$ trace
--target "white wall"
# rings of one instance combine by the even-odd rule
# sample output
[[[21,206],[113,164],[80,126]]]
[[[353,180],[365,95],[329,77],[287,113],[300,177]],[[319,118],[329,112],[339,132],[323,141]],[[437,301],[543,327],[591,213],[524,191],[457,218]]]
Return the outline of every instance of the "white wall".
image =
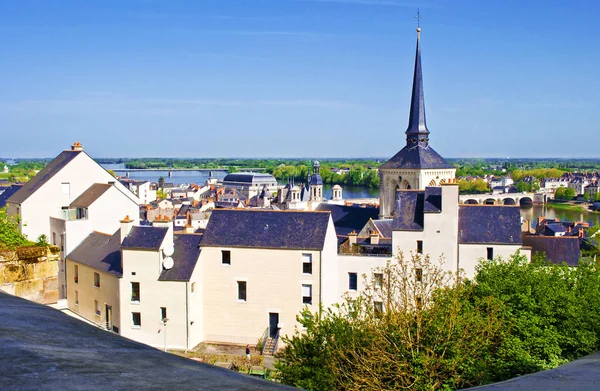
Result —
[[[493,255],[494,259],[500,256],[503,260],[507,260],[512,255],[519,251],[526,256],[529,261],[531,260],[531,250],[527,248],[522,248],[521,245],[493,244],[460,244],[459,246],[460,262],[459,267],[465,271],[465,277],[472,279],[475,275],[475,269],[481,259],[487,259],[487,248],[493,248]]]
[[[101,272],[83,264],[67,259],[67,265],[69,280],[67,283],[68,294],[67,305],[70,310],[102,328],[106,328],[106,305],[112,306],[112,324],[120,329],[119,302],[119,278],[113,274]],[[100,273],[100,288],[94,286],[94,273]],[[95,299],[99,302],[101,312],[98,316],[95,312]],[[75,284],[74,277],[74,268],[76,264],[78,267],[78,280]],[[75,303],[76,291],[78,292],[79,300],[79,304]]]
[[[304,306],[302,299],[302,284],[311,284],[313,301],[309,307],[314,313],[319,307],[319,289],[320,251],[203,247],[199,263],[202,268],[202,276],[204,312],[204,335],[203,340],[243,344],[255,344],[269,325],[269,313],[278,313],[281,335],[292,334],[296,325],[296,317]],[[303,274],[302,253],[312,254],[312,275]],[[237,281],[247,281],[247,301],[239,301]],[[231,265],[222,264],[221,250],[231,250]]]
[[[122,249],[123,265],[123,276],[120,280],[121,335],[149,345],[160,348],[164,347],[164,328],[161,321],[161,307],[167,307],[167,347],[174,349],[187,349],[187,341],[186,282],[158,281],[162,268],[162,251],[145,251]],[[131,296],[131,282],[140,282],[140,302],[132,302]],[[141,312],[142,323],[140,327],[134,327],[132,319],[132,312]]]
[[[424,220],[424,231],[393,231],[392,235],[393,251],[395,256],[401,251],[405,258],[411,257],[411,253],[416,253],[417,249],[417,241],[423,241],[423,254],[428,254],[432,261],[436,262],[439,257],[443,256],[445,269],[453,272],[457,271],[458,263],[457,259],[458,239],[458,185],[442,185],[442,213],[425,213]]]
[[[114,182],[117,187],[122,190],[124,194],[134,202],[139,203],[137,197],[128,190],[90,157],[86,153],[81,153],[59,171],[35,192],[28,197],[21,205],[22,231],[30,240],[35,240],[42,234],[51,236],[49,217],[62,218],[61,207],[68,207],[71,202],[89,188],[93,183],[105,183]],[[61,195],[61,183],[69,183],[69,195]]]
[[[384,267],[388,261],[393,258],[390,256],[377,256],[355,255],[347,255],[339,254],[338,289],[338,301],[341,302],[344,295],[348,295],[351,299],[357,297],[365,289],[365,276],[368,282],[370,282],[372,278],[373,269],[380,267]],[[349,290],[349,273],[357,273],[357,290]]]
[[[340,296],[339,291],[340,288],[338,275],[339,277],[340,260],[337,249],[337,238],[331,215],[329,218],[327,232],[325,238],[324,248],[321,253],[322,260],[321,267],[321,300],[324,307],[327,307],[339,301]]]

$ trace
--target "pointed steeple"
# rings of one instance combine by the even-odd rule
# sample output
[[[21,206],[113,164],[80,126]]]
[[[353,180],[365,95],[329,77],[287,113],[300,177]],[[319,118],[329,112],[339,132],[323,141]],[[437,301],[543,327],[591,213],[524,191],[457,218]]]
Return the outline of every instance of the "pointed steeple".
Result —
[[[420,43],[420,34],[421,30],[419,26],[417,29],[417,38],[415,62],[413,81],[411,103],[408,127],[406,131],[407,139],[407,147],[413,147],[418,146],[427,148],[429,131],[426,125],[425,108],[423,86],[421,62]]]

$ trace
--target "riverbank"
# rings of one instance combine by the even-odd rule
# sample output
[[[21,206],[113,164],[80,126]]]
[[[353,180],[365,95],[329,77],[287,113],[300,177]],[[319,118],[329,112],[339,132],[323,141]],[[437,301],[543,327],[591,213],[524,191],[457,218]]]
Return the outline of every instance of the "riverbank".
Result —
[[[592,205],[586,203],[582,204],[578,204],[572,201],[562,203],[547,203],[546,207],[558,210],[566,210],[578,212],[584,212],[594,214],[600,214],[600,212],[596,211],[593,211],[588,207]]]

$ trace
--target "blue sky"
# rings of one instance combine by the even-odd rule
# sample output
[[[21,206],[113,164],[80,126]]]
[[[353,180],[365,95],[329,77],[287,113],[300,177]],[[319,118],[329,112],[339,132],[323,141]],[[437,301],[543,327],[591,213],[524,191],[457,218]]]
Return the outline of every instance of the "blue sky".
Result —
[[[177,156],[182,157],[390,157],[404,146],[412,79],[417,6],[422,11],[422,54],[426,106],[431,145],[445,157],[600,157],[599,136],[600,79],[598,75],[600,24],[600,1],[446,0],[192,0],[89,0],[0,0],[0,157],[53,157],[74,141],[81,141],[93,157]]]

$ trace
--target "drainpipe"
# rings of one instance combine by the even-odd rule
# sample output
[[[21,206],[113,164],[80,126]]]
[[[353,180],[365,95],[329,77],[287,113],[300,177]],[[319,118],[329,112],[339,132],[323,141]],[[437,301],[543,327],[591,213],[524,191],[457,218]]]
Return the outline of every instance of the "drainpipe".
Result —
[[[457,283],[460,282],[459,274],[460,268],[460,246],[462,235],[463,230],[459,230],[457,240],[457,263],[456,274],[457,272],[456,279]]]
[[[319,301],[319,310],[318,308],[319,314],[319,318],[321,318],[321,311],[323,306],[322,303],[323,303],[322,299],[323,275],[323,271],[322,273],[323,267],[323,254],[322,250],[320,251],[319,252]]]
[[[189,345],[189,301],[188,303],[189,297],[189,293],[188,286],[189,282],[187,281],[185,282],[186,300],[186,348],[185,353],[187,353],[190,348]]]

